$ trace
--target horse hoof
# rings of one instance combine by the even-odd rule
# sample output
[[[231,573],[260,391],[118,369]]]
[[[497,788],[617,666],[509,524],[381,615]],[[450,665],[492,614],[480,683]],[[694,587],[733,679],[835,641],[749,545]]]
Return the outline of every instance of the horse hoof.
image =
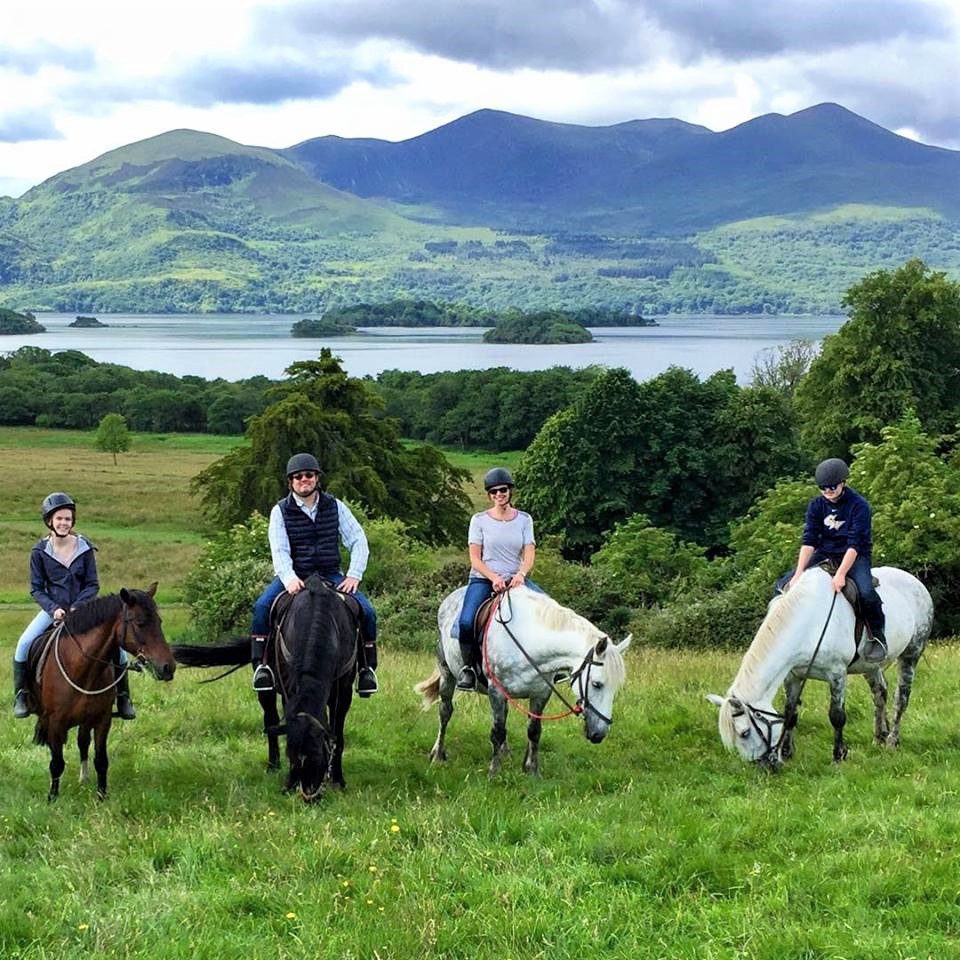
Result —
[[[447,758],[445,751],[439,750],[431,750],[429,754],[429,762],[432,764],[442,764],[446,762]]]
[[[900,739],[899,735],[891,733],[886,739],[885,743],[887,747],[891,749],[897,749],[900,745]]]
[[[833,760],[834,764],[838,764],[842,762],[846,759],[848,755],[848,751],[845,746],[842,750],[835,752]]]

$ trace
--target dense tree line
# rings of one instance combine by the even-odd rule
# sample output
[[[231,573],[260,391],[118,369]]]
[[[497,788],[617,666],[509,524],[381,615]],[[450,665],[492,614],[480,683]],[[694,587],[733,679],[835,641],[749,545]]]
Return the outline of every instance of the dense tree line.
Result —
[[[223,434],[242,434],[246,418],[261,412],[267,404],[266,391],[271,382],[263,376],[235,382],[136,370],[124,366],[96,362],[77,350],[54,352],[29,345],[0,358],[0,423],[7,425],[31,425],[85,429],[94,428],[107,413],[121,414],[132,430],[155,432],[205,432]]]

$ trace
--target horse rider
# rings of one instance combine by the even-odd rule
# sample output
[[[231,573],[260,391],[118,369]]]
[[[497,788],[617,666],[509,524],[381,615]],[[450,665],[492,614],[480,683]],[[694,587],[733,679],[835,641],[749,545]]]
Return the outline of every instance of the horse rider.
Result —
[[[99,586],[94,545],[85,537],[73,532],[76,520],[76,503],[66,492],[53,492],[43,500],[40,511],[42,520],[51,532],[36,543],[30,554],[30,593],[41,609],[19,637],[14,656],[13,667],[15,699],[13,711],[16,718],[26,718],[30,712],[27,700],[28,654],[33,640],[53,625],[61,622],[69,610],[98,596]],[[129,692],[129,679],[125,669],[116,687],[118,717],[125,720],[135,719],[136,715]],[[127,662],[127,652],[120,648],[116,664],[120,670]]]
[[[492,595],[523,584],[539,593],[544,591],[527,576],[535,563],[535,543],[532,517],[511,504],[515,484],[509,471],[503,467],[494,467],[485,474],[484,487],[491,504],[489,509],[472,515],[468,532],[468,544],[471,569],[459,618],[459,642],[464,665],[457,679],[457,690],[476,690],[482,671],[480,667],[480,646],[475,634],[475,619],[480,606]]]
[[[275,577],[255,602],[251,631],[251,654],[254,667],[253,689],[257,691],[275,690],[275,678],[270,667],[264,660],[270,625],[269,618],[273,602],[284,590],[292,596],[303,589],[305,580],[315,572],[339,590],[356,598],[360,607],[363,639],[359,651],[359,665],[356,689],[360,697],[368,697],[377,692],[377,617],[371,602],[358,588],[368,561],[369,551],[367,539],[360,525],[346,504],[323,491],[321,465],[311,453],[298,453],[289,459],[286,470],[289,493],[271,509],[268,532]],[[346,576],[340,571],[340,542],[349,550],[350,562]]]
[[[816,467],[815,480],[821,494],[810,501],[807,508],[801,546],[795,570],[784,575],[777,583],[778,592],[790,588],[797,582],[805,570],[826,561],[832,561],[837,567],[832,586],[837,593],[842,590],[848,576],[854,581],[859,592],[861,606],[870,634],[861,642],[860,654],[867,662],[881,662],[887,657],[884,614],[881,600],[874,586],[871,567],[872,539],[871,509],[866,499],[847,483],[850,468],[842,459],[832,458],[823,461]]]

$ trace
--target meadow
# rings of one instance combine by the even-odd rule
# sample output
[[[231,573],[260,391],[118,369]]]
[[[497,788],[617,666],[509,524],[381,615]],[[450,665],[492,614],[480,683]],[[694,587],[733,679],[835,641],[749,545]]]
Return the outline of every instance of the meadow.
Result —
[[[833,765],[825,685],[811,683],[805,694],[796,757],[778,777],[746,766],[722,749],[707,692],[724,692],[738,665],[737,653],[663,651],[635,643],[610,736],[600,746],[587,743],[575,719],[547,725],[542,742],[542,779],[521,773],[523,721],[513,714],[509,723],[514,751],[497,779],[487,778],[489,711],[479,697],[460,698],[448,735],[449,762],[431,768],[425,759],[436,732],[436,711],[422,712],[411,687],[433,670],[430,651],[398,651],[384,636],[380,695],[354,704],[347,724],[346,793],[331,793],[313,807],[280,793],[280,778],[265,772],[266,748],[247,670],[210,685],[197,685],[208,672],[181,669],[171,685],[133,677],[138,720],[113,725],[109,798],[98,804],[93,786],[80,786],[73,740],[60,801],[46,803],[48,753],[31,744],[33,721],[0,722],[0,956],[7,958],[406,958],[758,958],[808,960],[960,956],[960,885],[952,857],[960,826],[960,733],[952,706],[960,649],[938,642],[919,667],[899,752],[871,743],[873,706],[865,683],[852,682],[848,699],[849,761]],[[81,526],[97,536],[106,590],[136,570],[138,582],[162,569],[161,606],[168,640],[184,633],[188,612],[172,600],[202,540],[203,522],[185,481],[225,449],[217,437],[138,438],[115,469],[110,455],[94,453],[88,435],[0,430],[4,458],[0,639],[8,652],[27,616],[21,559],[41,530],[34,503],[53,487],[66,487],[83,505]],[[9,691],[9,657],[0,658],[0,690]],[[490,462],[478,456],[474,475]]]

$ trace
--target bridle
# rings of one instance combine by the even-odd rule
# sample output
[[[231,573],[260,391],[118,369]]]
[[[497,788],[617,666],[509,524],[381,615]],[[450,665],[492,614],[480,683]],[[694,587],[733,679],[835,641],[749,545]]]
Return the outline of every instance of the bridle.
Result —
[[[77,649],[85,659],[106,666],[114,666],[113,660],[106,660],[92,655],[84,650],[76,636],[68,629],[65,619],[55,629],[51,637],[55,661],[63,678],[69,686],[79,693],[89,696],[93,696],[108,692],[118,685],[129,670],[129,664],[124,664],[113,681],[99,689],[93,690],[84,689],[71,679],[62,660],[59,641],[64,633],[73,641]],[[133,655],[139,664],[149,666],[149,662],[143,653],[145,646],[127,603],[122,602],[120,623],[113,630],[110,637],[111,647],[114,640],[123,649],[131,630],[137,647]]]
[[[531,719],[544,720],[559,720],[571,715],[582,717],[588,711],[609,725],[613,724],[613,719],[604,714],[590,702],[589,693],[592,667],[603,667],[603,662],[596,659],[596,644],[590,647],[579,666],[570,674],[569,681],[572,688],[575,681],[580,680],[580,696],[573,704],[559,689],[554,678],[547,676],[539,667],[510,628],[509,623],[513,618],[512,603],[509,588],[496,597],[484,632],[483,645],[484,670],[494,686],[510,705]],[[538,714],[531,711],[509,693],[490,666],[488,644],[490,627],[495,620],[503,629],[538,676],[568,709],[564,713],[550,715]],[[508,619],[503,618],[503,599],[510,613]]]
[[[789,719],[785,714],[775,711],[756,707],[741,699],[732,692],[727,699],[737,701],[741,706],[741,710],[733,712],[732,717],[746,715],[751,727],[762,740],[766,751],[753,762],[763,765],[773,765],[779,761],[779,753],[787,733],[795,727],[798,719],[796,710]],[[838,594],[835,590],[826,619],[812,655],[807,665],[797,696],[797,705],[811,673],[812,668],[822,643],[836,603]],[[780,732],[774,743],[773,726],[777,723],[781,724]]]

